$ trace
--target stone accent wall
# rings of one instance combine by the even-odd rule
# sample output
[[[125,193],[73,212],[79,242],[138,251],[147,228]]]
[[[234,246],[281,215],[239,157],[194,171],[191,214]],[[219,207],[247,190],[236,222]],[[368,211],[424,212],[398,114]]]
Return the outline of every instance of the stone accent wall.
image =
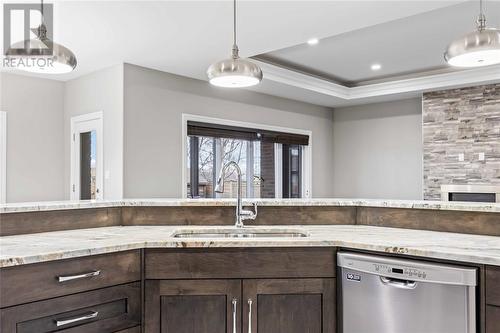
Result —
[[[274,166],[275,168],[274,151],[274,143],[261,142],[261,176],[263,180],[261,184],[261,198],[275,198],[275,173]]]
[[[426,93],[423,96],[423,126],[424,166],[424,200],[440,200],[440,186],[450,184],[469,184],[500,185],[500,84],[488,85]],[[479,159],[480,153],[484,153],[484,161]],[[464,155],[464,161],[459,160],[460,153]]]

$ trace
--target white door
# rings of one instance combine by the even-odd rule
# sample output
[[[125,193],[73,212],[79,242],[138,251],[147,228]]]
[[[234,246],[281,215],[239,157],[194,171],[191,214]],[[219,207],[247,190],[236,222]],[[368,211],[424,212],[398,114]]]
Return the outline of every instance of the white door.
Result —
[[[71,186],[70,191],[72,200],[99,200],[104,198],[103,177],[103,117],[102,112],[96,112],[71,118]]]

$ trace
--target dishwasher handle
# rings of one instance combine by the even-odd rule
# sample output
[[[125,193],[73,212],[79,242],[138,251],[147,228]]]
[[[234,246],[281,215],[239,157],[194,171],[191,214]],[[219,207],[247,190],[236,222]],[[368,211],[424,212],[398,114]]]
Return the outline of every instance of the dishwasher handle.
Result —
[[[410,290],[415,289],[417,285],[417,281],[403,280],[397,279],[381,276],[380,277],[381,282],[385,285],[394,287],[402,289],[406,289]]]

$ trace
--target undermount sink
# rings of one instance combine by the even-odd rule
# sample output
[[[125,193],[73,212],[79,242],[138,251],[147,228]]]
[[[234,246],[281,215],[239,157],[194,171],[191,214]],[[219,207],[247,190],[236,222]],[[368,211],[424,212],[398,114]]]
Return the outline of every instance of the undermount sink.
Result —
[[[192,229],[176,230],[173,235],[174,238],[274,238],[296,238],[307,237],[309,236],[306,231],[299,229],[277,229],[237,228],[233,228],[217,229],[213,228],[211,229]]]

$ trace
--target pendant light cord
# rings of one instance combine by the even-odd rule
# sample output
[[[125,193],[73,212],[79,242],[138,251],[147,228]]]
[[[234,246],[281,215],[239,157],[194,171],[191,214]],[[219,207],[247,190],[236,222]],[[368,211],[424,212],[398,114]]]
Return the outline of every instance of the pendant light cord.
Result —
[[[45,1],[41,0],[40,10],[41,16],[41,21],[39,26],[36,31],[37,36],[40,40],[44,40],[47,39],[47,30],[44,19],[44,2]]]
[[[236,8],[236,0],[233,0],[233,39],[232,58],[234,59],[238,59],[239,57],[239,52],[237,44],[236,25],[236,17],[237,13]]]
[[[236,0],[233,0],[233,44],[236,45],[236,12]]]
[[[479,0],[480,12],[479,16],[477,20],[478,29],[479,31],[483,31],[486,27],[486,18],[484,12],[483,4],[483,0]]]
[[[44,24],[44,2],[45,1],[41,0],[41,23]]]

